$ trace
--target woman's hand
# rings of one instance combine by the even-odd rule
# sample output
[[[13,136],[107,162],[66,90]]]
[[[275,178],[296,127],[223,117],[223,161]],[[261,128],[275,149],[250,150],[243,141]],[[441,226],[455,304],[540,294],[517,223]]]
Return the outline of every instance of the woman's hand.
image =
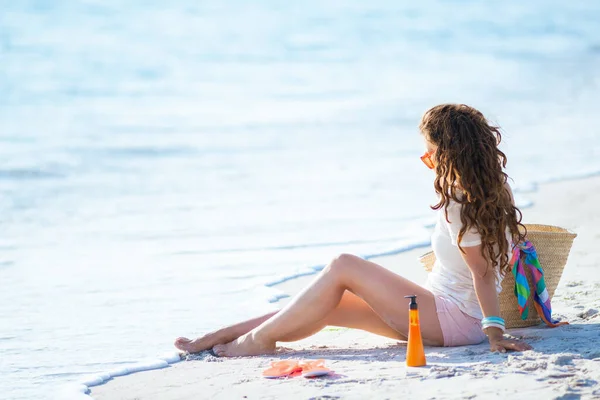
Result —
[[[506,353],[507,350],[522,351],[530,350],[533,348],[529,344],[523,341],[518,340],[514,339],[507,339],[503,338],[493,338],[495,339],[490,338],[489,343],[490,341],[490,350],[493,352],[497,352]]]
[[[513,338],[504,338],[504,331],[494,327],[490,327],[484,330],[488,338],[490,345],[490,350],[493,352],[497,352],[506,353],[507,350],[522,351],[531,350],[532,348],[530,345],[523,341],[518,340]]]

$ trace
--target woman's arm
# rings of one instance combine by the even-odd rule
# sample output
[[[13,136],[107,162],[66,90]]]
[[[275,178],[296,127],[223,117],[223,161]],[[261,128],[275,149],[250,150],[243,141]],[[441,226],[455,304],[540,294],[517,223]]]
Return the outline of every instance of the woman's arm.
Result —
[[[470,270],[473,277],[474,288],[483,313],[484,317],[493,316],[500,316],[500,311],[498,297],[496,290],[496,276],[489,261],[481,254],[481,245],[475,246],[463,247],[464,253],[462,254],[463,258]],[[494,327],[490,327],[484,330],[489,339],[491,351],[495,351],[506,352],[506,350],[514,350],[519,351],[530,350],[531,346],[522,341],[504,339],[502,330]]]

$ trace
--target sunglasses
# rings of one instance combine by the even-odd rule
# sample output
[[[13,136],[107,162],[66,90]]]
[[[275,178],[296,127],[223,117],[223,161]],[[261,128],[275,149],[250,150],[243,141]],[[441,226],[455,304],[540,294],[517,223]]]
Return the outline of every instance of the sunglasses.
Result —
[[[420,158],[426,166],[430,169],[434,169],[435,167],[435,166],[431,158],[431,156],[435,153],[433,152],[427,152],[422,156]]]

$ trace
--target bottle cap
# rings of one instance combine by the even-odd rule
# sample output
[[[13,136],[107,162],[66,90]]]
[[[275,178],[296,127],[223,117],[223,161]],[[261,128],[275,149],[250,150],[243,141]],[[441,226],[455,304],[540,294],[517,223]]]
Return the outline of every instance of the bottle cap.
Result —
[[[410,304],[409,305],[409,309],[413,310],[414,309],[418,309],[418,306],[416,300],[417,295],[412,295],[408,296],[403,296],[406,298],[410,298],[411,300]]]

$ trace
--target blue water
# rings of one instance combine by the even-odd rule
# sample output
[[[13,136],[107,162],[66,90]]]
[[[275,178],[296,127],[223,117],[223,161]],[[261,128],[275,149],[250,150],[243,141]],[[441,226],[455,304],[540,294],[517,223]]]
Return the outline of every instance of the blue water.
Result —
[[[0,397],[13,399],[48,398],[57,386],[171,349],[172,340],[179,335],[192,335],[274,308],[270,301],[282,294],[269,283],[310,272],[341,251],[365,255],[422,245],[428,241],[426,225],[431,222],[432,174],[418,160],[424,149],[416,127],[422,112],[441,101],[473,104],[504,128],[510,172],[522,203],[539,182],[600,173],[600,130],[595,118],[600,100],[600,4],[586,1],[479,2],[317,1],[289,2],[196,1],[0,1],[0,354]]]

